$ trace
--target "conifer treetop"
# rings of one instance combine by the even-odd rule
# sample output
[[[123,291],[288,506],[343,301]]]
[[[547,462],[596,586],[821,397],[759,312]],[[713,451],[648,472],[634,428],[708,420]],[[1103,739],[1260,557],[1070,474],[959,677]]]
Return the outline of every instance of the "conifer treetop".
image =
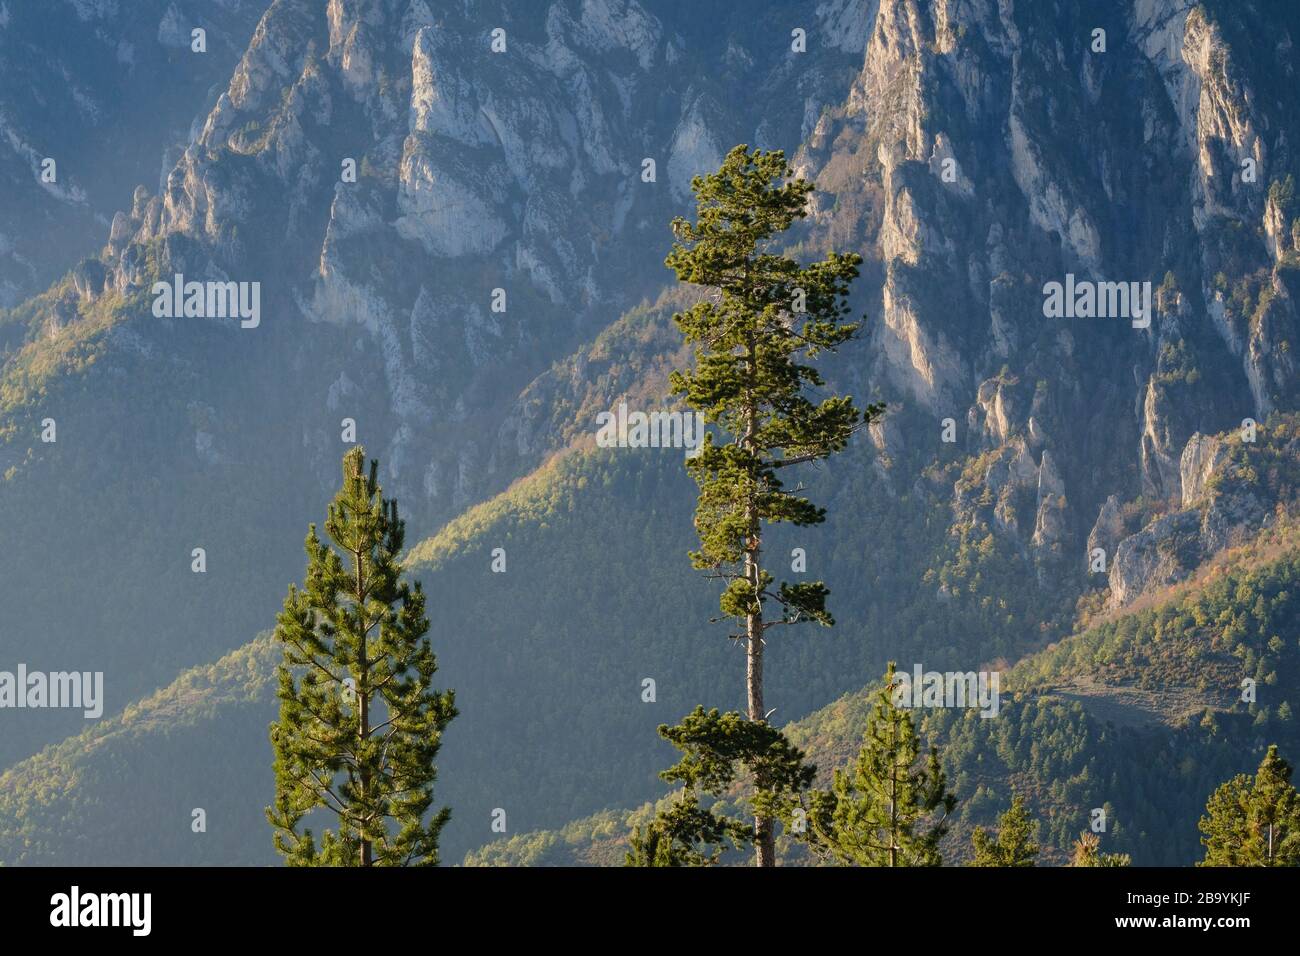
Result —
[[[291,585],[274,633],[285,655],[277,671],[280,716],[269,732],[275,754],[276,797],[266,814],[274,829],[274,844],[291,865],[430,865],[438,863],[438,837],[451,812],[445,808],[428,817],[436,771],[434,763],[445,727],[456,715],[453,692],[431,689],[437,662],[426,635],[429,628],[422,588],[403,579],[399,558],[405,533],[395,500],[383,499],[375,461],[366,472],[364,450],[358,446],[344,455],[342,486],[328,507],[324,527],[333,546],[321,540],[312,524],[305,543],[308,563],[303,591]],[[337,832],[325,831],[318,848],[311,829],[298,830],[305,815],[322,808],[337,816]]]

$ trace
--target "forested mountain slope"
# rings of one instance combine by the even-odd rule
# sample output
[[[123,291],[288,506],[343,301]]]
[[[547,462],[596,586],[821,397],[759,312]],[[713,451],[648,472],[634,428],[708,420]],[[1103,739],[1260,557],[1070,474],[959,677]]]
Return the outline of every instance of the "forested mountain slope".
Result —
[[[1300,705],[1300,644],[1292,632],[1300,611],[1300,537],[1290,519],[1282,529],[1262,536],[1148,609],[1119,615],[1028,657],[1005,674],[1002,706],[996,719],[981,719],[977,710],[927,710],[919,721],[923,736],[939,749],[959,804],[955,827],[944,843],[947,863],[968,859],[971,828],[991,825],[1017,791],[1041,821],[1042,862],[1062,864],[1075,837],[1089,827],[1092,808],[1107,810],[1106,851],[1130,853],[1136,865],[1187,865],[1202,857],[1197,824],[1210,793],[1233,774],[1252,771],[1269,743],[1286,755],[1300,750],[1295,711]],[[631,826],[647,822],[654,809],[648,804],[633,811],[606,811],[553,830],[527,833],[492,843],[466,856],[469,865],[615,865],[621,863]],[[831,769],[855,759],[871,706],[874,684],[787,726],[786,732],[818,766],[823,786]],[[1243,678],[1257,681],[1255,702],[1242,702]],[[807,862],[800,846],[784,843],[790,862]]]

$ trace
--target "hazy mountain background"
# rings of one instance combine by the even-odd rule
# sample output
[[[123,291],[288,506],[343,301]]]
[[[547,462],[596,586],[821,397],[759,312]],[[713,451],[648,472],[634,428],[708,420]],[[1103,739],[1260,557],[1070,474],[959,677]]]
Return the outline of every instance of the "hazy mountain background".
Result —
[[[0,668],[104,670],[107,716],[94,724],[65,711],[0,711],[0,862],[274,862],[261,810],[269,801],[274,613],[305,565],[300,542],[338,483],[342,418],[351,418],[408,520],[409,568],[428,590],[434,647],[461,709],[441,753],[437,798],[453,807],[443,858],[481,862],[618,862],[625,823],[666,791],[655,775],[670,755],[653,730],[696,705],[735,707],[743,697],[741,655],[709,620],[717,595],[687,564],[695,493],[677,451],[594,448],[595,415],[617,403],[666,408],[666,371],[687,361],[669,316],[688,299],[663,266],[672,216],[691,212],[689,182],[738,142],[785,151],[818,188],[814,210],[790,238],[800,257],[855,250],[867,259],[853,296],[867,331],[829,364],[833,386],[889,405],[889,416],[835,460],[800,477],[832,515],[824,527],[774,537],[773,553],[805,547],[809,574],[829,583],[838,627],[784,635],[769,647],[768,699],[825,770],[852,752],[865,712],[863,691],[891,661],[941,670],[1005,669],[1015,698],[995,721],[940,711],[926,717],[963,801],[961,837],[1025,790],[1059,852],[1103,805],[1115,823],[1107,845],[1148,863],[1186,864],[1196,856],[1195,817],[1216,782],[1257,764],[1265,741],[1295,750],[1297,421],[1298,103],[1293,5],[1220,0],[768,2],[455,2],[373,0],[27,4],[3,0],[0,7],[0,509]],[[1066,276],[1153,283],[1156,313],[1145,331],[1122,319],[1044,319],[1041,288]],[[261,283],[262,323],[153,317],[149,286],[173,275]],[[511,839],[487,846],[496,807],[507,810]],[[39,181],[44,156],[58,160],[58,189]],[[1239,702],[1242,677],[1260,680],[1258,704]],[[191,808],[208,810],[208,833],[190,833]],[[1091,549],[1106,549],[1108,573],[1089,574]],[[189,51],[192,28],[207,30],[207,53]],[[191,573],[192,548],[206,549],[208,572]],[[496,547],[507,549],[507,574],[489,572]],[[39,441],[44,418],[57,420],[58,442]],[[641,702],[642,678],[656,679],[658,701]],[[493,29],[506,30],[507,52],[490,52]]]

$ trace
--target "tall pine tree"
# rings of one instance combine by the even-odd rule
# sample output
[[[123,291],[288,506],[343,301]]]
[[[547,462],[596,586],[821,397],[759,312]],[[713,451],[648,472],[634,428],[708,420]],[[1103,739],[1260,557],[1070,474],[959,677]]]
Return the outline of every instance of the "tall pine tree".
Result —
[[[1278,753],[1276,745],[1270,745],[1255,775],[1240,774],[1219,787],[1207,801],[1206,814],[1199,823],[1206,854],[1201,866],[1300,866],[1300,796],[1291,782],[1292,768]]]
[[[321,541],[312,524],[305,543],[308,561],[304,591],[291,585],[275,633],[283,648],[283,663],[278,669],[280,716],[270,731],[275,757],[276,792],[274,806],[267,809],[276,847],[290,865],[437,865],[438,838],[451,812],[445,807],[428,817],[441,734],[456,713],[453,692],[430,689],[437,662],[426,635],[429,628],[421,586],[402,581],[399,558],[405,531],[394,500],[382,498],[375,460],[366,474],[364,450],[356,446],[343,458],[343,485],[329,506],[324,528],[335,548]],[[337,832],[325,831],[318,847],[311,829],[298,830],[304,816],[323,809],[337,817]]]
[[[826,512],[795,491],[786,490],[779,476],[788,467],[825,458],[842,449],[853,432],[884,410],[875,404],[862,413],[848,396],[809,397],[825,383],[809,360],[852,339],[859,326],[848,321],[847,295],[862,258],[855,254],[829,253],[824,260],[805,267],[774,250],[782,233],[805,214],[812,183],[795,178],[781,151],[764,152],[740,145],[731,150],[717,172],[691,181],[697,204],[696,222],[673,220],[675,242],[666,262],[680,281],[709,288],[714,293],[673,318],[695,353],[695,369],[672,374],[672,390],[720,432],[719,442],[710,431],[701,450],[686,466],[701,488],[694,522],[701,548],[690,555],[694,566],[727,583],[719,601],[724,617],[737,623],[746,654],[747,715],[751,722],[768,720],[764,691],[763,649],[773,627],[805,621],[833,624],[826,606],[827,588],[821,581],[779,585],[764,564],[763,527],[777,521],[805,527],[823,522]],[[756,863],[762,867],[776,864],[772,818],[762,815],[755,818]],[[772,601],[780,612],[769,619],[764,607]]]
[[[877,693],[857,761],[851,770],[836,769],[830,791],[814,790],[809,795],[805,838],[813,852],[840,864],[874,866],[941,866],[939,842],[949,829],[949,820],[957,799],[948,792],[937,750],[932,747],[923,761],[920,756],[920,743],[911,711],[895,701],[895,664],[890,662],[883,686]]]

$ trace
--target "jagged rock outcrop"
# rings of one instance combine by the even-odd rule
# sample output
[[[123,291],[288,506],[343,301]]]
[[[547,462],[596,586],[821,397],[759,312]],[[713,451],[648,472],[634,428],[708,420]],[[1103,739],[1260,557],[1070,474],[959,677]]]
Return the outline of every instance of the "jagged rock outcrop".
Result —
[[[1212,13],[1188,0],[1143,0],[1133,6],[1134,34],[1165,84],[1176,116],[1180,146],[1192,156],[1188,185],[1192,201],[1192,221],[1198,234],[1203,304],[1233,355],[1239,356],[1250,390],[1250,407],[1238,411],[1261,416],[1294,398],[1295,370],[1291,355],[1281,344],[1294,338],[1299,327],[1289,296],[1279,295],[1276,267],[1288,245],[1290,200],[1281,201],[1277,186],[1295,172],[1296,155],[1284,127],[1260,115],[1265,103],[1284,110],[1296,107],[1290,37],[1277,35],[1267,14],[1249,5],[1217,8]],[[1253,285],[1257,301],[1245,307],[1228,290]],[[1273,294],[1266,299],[1252,270],[1270,268],[1274,276],[1263,281]],[[1238,237],[1244,226],[1249,234],[1261,229],[1264,241]]]
[[[1114,554],[1116,546],[1126,534],[1126,525],[1118,496],[1113,494],[1107,498],[1087,539],[1087,552],[1091,564],[1091,556],[1095,549],[1101,548],[1109,560]]]
[[[1243,443],[1240,435],[1197,435],[1188,440],[1180,459],[1180,509],[1158,518],[1134,534],[1124,537],[1116,547],[1109,575],[1111,607],[1119,607],[1147,591],[1180,581],[1200,565],[1225,549],[1236,546],[1268,526],[1274,509],[1294,506],[1295,491],[1289,480],[1276,475],[1262,481],[1260,459],[1288,461],[1297,441],[1289,437],[1261,447],[1258,439]],[[1110,541],[1123,529],[1109,503],[1097,523]]]
[[[1257,8],[1209,9],[1186,0],[1144,0],[1116,7],[1121,27],[1069,4],[921,3],[899,0],[879,6],[861,72],[842,108],[823,116],[800,156],[801,168],[850,193],[842,168],[859,163],[880,192],[872,205],[882,274],[873,309],[873,375],[923,417],[944,418],[965,407],[966,448],[1008,447],[983,473],[982,488],[959,484],[953,500],[956,523],[972,520],[971,502],[994,500],[997,525],[1037,561],[1054,552],[1084,554],[1104,507],[1116,516],[1125,500],[1180,502],[1183,490],[1180,457],[1190,437],[1226,429],[1250,414],[1263,416],[1296,387],[1289,343],[1295,335],[1284,256],[1291,247],[1291,194],[1283,184],[1292,156],[1283,127],[1259,96],[1265,85],[1282,105],[1293,96],[1276,78],[1289,75],[1289,36],[1268,47]],[[1067,280],[1150,283],[1153,314],[1067,319],[1044,315],[1045,284]],[[1005,465],[1031,450],[1048,483],[1035,491],[1031,516],[1009,491]],[[814,214],[829,236],[871,218],[851,205],[822,199]],[[1266,238],[1228,244],[1233,222]],[[1122,531],[1108,518],[1101,527],[1113,550]],[[1093,29],[1107,23],[1104,49],[1093,49]],[[1161,207],[1161,221],[1139,218],[1136,208]],[[1066,128],[1096,131],[1084,139],[1060,134]],[[1039,580],[1059,582],[1063,572],[1051,571]]]
[[[1109,580],[1112,606],[1121,607],[1143,592],[1156,589],[1181,580],[1206,557],[1200,543],[1201,515],[1195,511],[1184,511],[1160,518],[1137,534],[1124,539],[1119,545],[1110,566]]]
[[[1222,465],[1226,458],[1226,453],[1220,438],[1195,434],[1187,443],[1180,458],[1181,504],[1184,509],[1198,504],[1207,492],[1209,479]]]

